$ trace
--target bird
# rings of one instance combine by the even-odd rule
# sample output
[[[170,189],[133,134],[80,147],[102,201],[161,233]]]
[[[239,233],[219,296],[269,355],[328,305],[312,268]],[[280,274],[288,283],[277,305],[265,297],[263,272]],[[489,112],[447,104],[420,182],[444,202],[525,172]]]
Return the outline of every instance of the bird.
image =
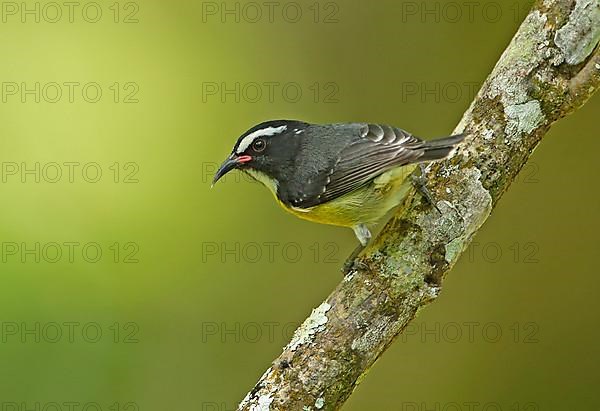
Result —
[[[319,223],[352,228],[360,244],[359,248],[364,248],[371,239],[370,226],[376,223],[392,209],[403,201],[411,187],[409,177],[418,165],[451,157],[465,137],[465,133],[428,141],[421,139],[402,129],[384,124],[358,123],[314,124],[296,120],[272,120],[255,125],[239,137],[230,154],[218,169],[212,182],[212,187],[225,175],[235,169],[242,171],[267,187],[285,210],[300,218]],[[421,192],[431,201],[425,185],[421,185]]]

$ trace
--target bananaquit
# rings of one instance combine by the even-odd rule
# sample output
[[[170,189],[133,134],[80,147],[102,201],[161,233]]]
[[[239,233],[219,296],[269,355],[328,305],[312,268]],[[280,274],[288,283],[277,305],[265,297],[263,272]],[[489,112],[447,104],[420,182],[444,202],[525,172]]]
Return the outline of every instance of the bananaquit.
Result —
[[[385,125],[356,123],[317,125],[298,121],[279,120],[265,122],[255,126],[240,136],[230,155],[221,166],[214,177],[213,185],[232,169],[239,169],[265,185],[274,195],[280,205],[286,210],[303,219],[326,224],[351,227],[364,248],[372,236],[367,225],[376,222],[391,209],[402,201],[409,191],[408,177],[418,164],[448,158],[465,136],[457,135],[430,141],[424,141],[401,129]]]

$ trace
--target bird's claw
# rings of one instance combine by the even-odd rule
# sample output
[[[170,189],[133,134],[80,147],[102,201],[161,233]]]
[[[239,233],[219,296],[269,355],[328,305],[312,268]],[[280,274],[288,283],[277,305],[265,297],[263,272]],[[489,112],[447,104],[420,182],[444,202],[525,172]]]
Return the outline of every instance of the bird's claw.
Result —
[[[427,187],[427,178],[425,177],[425,173],[423,165],[420,165],[420,175],[411,175],[411,181],[415,187],[418,192],[424,197],[426,201],[438,211],[438,213],[442,214],[441,210],[440,210],[435,202],[431,193]]]
[[[341,270],[343,274],[347,274],[359,267],[363,269],[367,269],[367,265],[360,261],[356,261],[359,255],[365,248],[361,243],[355,249],[350,256],[345,262],[342,267]]]

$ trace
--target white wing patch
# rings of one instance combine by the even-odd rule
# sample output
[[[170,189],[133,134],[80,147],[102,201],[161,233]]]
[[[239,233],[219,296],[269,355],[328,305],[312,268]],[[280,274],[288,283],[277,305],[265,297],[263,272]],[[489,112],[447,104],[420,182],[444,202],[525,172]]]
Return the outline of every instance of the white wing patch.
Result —
[[[284,125],[279,127],[269,127],[262,129],[256,131],[244,137],[237,148],[236,153],[239,154],[243,153],[253,142],[256,138],[264,136],[270,136],[284,132],[288,126]]]

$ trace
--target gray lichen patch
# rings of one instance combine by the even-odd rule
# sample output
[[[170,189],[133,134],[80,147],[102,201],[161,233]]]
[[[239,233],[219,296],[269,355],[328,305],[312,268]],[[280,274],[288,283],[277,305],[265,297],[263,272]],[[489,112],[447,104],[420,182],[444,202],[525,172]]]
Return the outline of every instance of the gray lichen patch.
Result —
[[[465,241],[463,237],[457,237],[446,245],[445,249],[446,253],[445,258],[448,263],[456,261],[458,257],[463,250]]]
[[[488,127],[487,139],[493,141],[495,135],[504,135],[503,144],[509,144],[520,137],[525,133],[529,133],[545,121],[541,103],[532,96],[532,90],[528,84],[523,78],[542,66],[546,58],[550,60],[558,55],[562,59],[560,52],[551,46],[549,30],[546,26],[548,19],[545,14],[535,11],[528,16],[524,25],[525,29],[516,35],[505,52],[503,57],[495,69],[495,73],[490,82],[484,86],[483,95],[491,101],[497,101],[498,116],[501,121],[496,122],[499,129],[495,131]],[[489,118],[487,112],[485,118]]]
[[[556,32],[554,40],[556,45],[560,48],[568,64],[575,65],[583,62],[589,56],[600,40],[600,0],[577,0],[574,8],[570,15],[567,23]]]
[[[267,395],[261,395],[258,400],[258,403],[250,408],[251,411],[269,411],[270,409],[271,404],[273,401],[273,399],[270,394]]]
[[[249,407],[250,411],[270,411],[270,406],[273,401],[272,395],[276,392],[275,388],[271,388],[267,393],[259,396],[255,395],[253,392],[249,392],[241,402],[238,409]],[[273,370],[270,366],[261,377],[257,386],[261,386],[264,390],[265,387],[264,382],[270,378],[273,372]]]
[[[499,98],[506,123],[504,131],[508,142],[515,138],[519,138],[524,133],[528,133],[544,122],[544,116],[539,102],[533,98],[527,82],[522,79],[543,64],[545,58],[555,58],[550,40],[550,30],[546,25],[548,19],[546,15],[536,10],[528,15],[521,31],[517,34],[505,52],[501,60],[494,70],[494,75],[490,83],[486,85],[485,96],[492,100]]]
[[[330,304],[324,301],[320,306],[314,309],[311,314],[295,332],[291,341],[284,349],[294,351],[301,345],[310,343],[314,340],[314,336],[319,332],[324,330],[328,321],[326,314],[331,308]]]
[[[441,216],[438,217],[437,210],[433,210],[421,218],[420,223],[426,235],[430,237],[433,244],[443,240],[447,237],[453,237],[460,234],[463,230],[463,227],[460,214],[456,208],[448,200],[441,200],[436,203],[437,208],[441,211]]]
[[[529,133],[543,123],[544,117],[539,101],[535,100],[531,100],[523,104],[517,104],[506,107],[505,111],[508,118],[508,120],[505,131],[508,136],[520,135],[522,133]]]
[[[381,336],[389,329],[392,321],[390,317],[382,316],[371,322],[369,327],[364,334],[352,341],[351,348],[354,350],[361,352],[367,352],[372,350],[377,344]]]
[[[542,62],[545,56],[539,51],[549,46],[548,37],[549,30],[545,27],[547,22],[547,16],[537,11],[528,15],[523,25],[523,30],[516,35],[495,68],[487,93],[488,98],[493,99],[499,96],[504,106],[525,103],[530,100],[525,83],[522,79],[523,75],[528,74]]]
[[[471,238],[487,218],[491,212],[492,208],[492,198],[488,190],[482,185],[481,178],[481,171],[474,167],[463,170],[462,183],[458,186],[460,190],[456,193],[461,200],[457,207],[462,223],[462,230],[452,239],[446,244],[445,251],[445,260],[451,265],[453,265],[462,251],[466,248]]]

